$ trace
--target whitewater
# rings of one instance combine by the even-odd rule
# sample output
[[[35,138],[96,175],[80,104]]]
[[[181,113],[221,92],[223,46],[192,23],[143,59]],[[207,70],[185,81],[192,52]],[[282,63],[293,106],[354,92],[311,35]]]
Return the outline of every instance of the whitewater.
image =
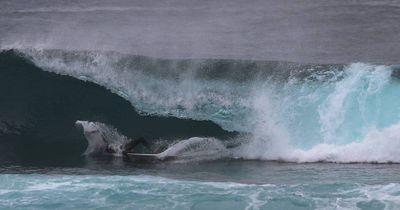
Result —
[[[16,51],[44,70],[99,84],[103,86],[127,100],[140,112],[145,115],[158,115],[199,120],[211,120],[227,130],[242,132],[248,135],[238,137],[244,143],[232,151],[235,158],[270,160],[297,162],[340,162],[344,163],[357,162],[384,163],[399,162],[398,158],[400,118],[398,94],[400,83],[395,66],[376,65],[357,63],[342,66],[336,65],[319,66],[315,65],[302,65],[282,62],[278,68],[286,68],[286,72],[266,70],[269,66],[261,62],[251,61],[242,65],[260,65],[257,69],[238,79],[234,77],[236,73],[230,69],[215,78],[212,66],[224,62],[229,67],[237,65],[241,61],[186,60],[158,60],[154,58],[143,58],[110,52],[68,52],[57,50],[28,50]],[[273,72],[270,74],[261,74],[262,71]]]
[[[204,209],[208,208],[229,209],[261,209],[265,208],[272,209],[286,208],[313,209],[334,209],[341,208],[345,209],[364,208],[370,206],[378,209],[383,207],[394,208],[400,204],[396,196],[399,192],[399,184],[375,185],[334,184],[323,186],[331,188],[341,198],[336,200],[328,197],[323,190],[312,191],[316,184],[292,185],[279,186],[272,184],[257,185],[251,184],[241,184],[230,182],[214,182],[180,181],[150,176],[67,176],[29,175],[25,177],[20,175],[5,175],[0,180],[4,187],[0,192],[0,207],[5,208],[15,207],[20,208],[60,208],[64,209],[85,208],[115,208],[128,209],[132,208],[149,209],[160,209],[164,208],[175,209]],[[19,202],[15,197],[19,193],[25,197],[25,201]],[[383,197],[384,201],[377,201]],[[68,202],[63,201],[68,198]],[[44,199],[47,203],[43,204]]]

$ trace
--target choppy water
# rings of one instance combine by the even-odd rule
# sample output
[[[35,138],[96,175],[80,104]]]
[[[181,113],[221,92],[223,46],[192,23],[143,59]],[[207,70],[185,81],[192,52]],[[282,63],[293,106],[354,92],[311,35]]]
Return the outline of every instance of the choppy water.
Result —
[[[29,168],[8,167],[5,171],[9,173],[0,175],[0,181],[2,188],[0,192],[0,208],[45,209],[74,209],[78,208],[103,209],[115,208],[120,209],[207,209],[211,208],[226,209],[397,209],[400,205],[399,195],[400,191],[399,180],[400,167],[396,165],[343,164],[297,164],[251,161],[221,161],[192,164],[173,164],[163,163],[155,164],[133,163],[122,163],[115,160],[107,163],[99,162],[89,164],[86,169],[78,168]]]

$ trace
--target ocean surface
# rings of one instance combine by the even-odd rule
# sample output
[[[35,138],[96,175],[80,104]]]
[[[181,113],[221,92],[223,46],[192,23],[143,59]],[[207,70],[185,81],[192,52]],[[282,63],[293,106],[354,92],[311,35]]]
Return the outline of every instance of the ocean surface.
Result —
[[[259,161],[217,161],[205,163],[177,164],[160,163],[151,165],[133,162],[101,162],[97,160],[96,164],[89,160],[85,169],[79,168],[24,168],[14,167],[6,168],[0,178],[1,187],[0,194],[0,208],[5,209],[110,209],[259,209],[397,209],[400,204],[398,199],[399,193],[400,169],[399,165],[343,164],[312,163],[308,164],[282,163]]]
[[[84,1],[17,1],[0,1],[0,209],[400,209],[400,203],[400,31],[400,2],[391,0],[339,1],[223,1]],[[128,157],[119,154],[99,154],[99,142],[105,142],[118,148],[130,138],[144,137],[150,144],[153,151],[160,152],[159,159]],[[148,152],[144,147],[137,147],[134,152]],[[86,136],[89,130],[97,132]],[[81,124],[83,129],[76,128],[76,124]]]

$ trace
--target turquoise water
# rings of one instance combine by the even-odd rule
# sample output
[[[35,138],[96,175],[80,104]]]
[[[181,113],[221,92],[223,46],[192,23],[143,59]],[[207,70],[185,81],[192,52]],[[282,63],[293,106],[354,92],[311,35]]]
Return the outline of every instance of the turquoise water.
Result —
[[[6,169],[9,173],[0,175],[0,209],[158,209],[396,209],[400,208],[400,165],[340,164],[297,164],[251,161],[218,161],[214,162],[191,164],[132,164],[122,163],[90,165],[86,168],[46,168],[42,169],[10,167]]]
[[[3,188],[0,192],[0,207],[4,209],[11,208],[42,209],[52,209],[56,208],[65,209],[191,209],[319,209],[353,208],[360,207],[376,209],[382,209],[383,207],[400,208],[400,202],[399,198],[400,184],[373,185],[347,184],[336,183],[330,184],[307,184],[283,185],[265,184],[261,185],[249,184],[242,184],[230,182],[207,182],[175,180],[152,176],[82,176],[60,175],[1,175],[0,178]]]

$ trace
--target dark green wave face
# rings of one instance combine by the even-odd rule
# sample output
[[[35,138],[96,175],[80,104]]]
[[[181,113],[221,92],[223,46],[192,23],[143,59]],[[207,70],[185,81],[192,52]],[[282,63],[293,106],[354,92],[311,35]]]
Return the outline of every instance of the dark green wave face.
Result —
[[[143,137],[164,148],[173,145],[165,154],[169,156],[178,154],[198,160],[194,156],[211,158],[220,151],[220,157],[297,162],[372,162],[377,163],[400,162],[398,138],[400,119],[399,111],[400,103],[398,92],[400,85],[398,67],[357,63],[346,65],[299,64],[290,62],[216,59],[165,59],[101,51],[72,51],[64,50],[17,49],[1,52],[1,90],[4,101],[1,105],[2,160],[21,163],[82,164],[82,154],[86,149],[86,142],[81,131],[73,127],[77,120],[93,122],[111,134],[109,139]],[[226,138],[232,141],[220,142]]]
[[[87,143],[81,131],[74,127],[75,121],[80,119],[101,122],[115,126],[123,134],[129,137],[137,137],[141,136],[151,141],[184,139],[194,136],[212,136],[220,138],[232,137],[236,133],[225,131],[215,124],[209,121],[199,121],[169,117],[145,116],[138,114],[129,102],[98,85],[73,78],[43,71],[31,62],[11,51],[7,51],[0,54],[0,164],[45,165],[49,164],[54,166],[69,165],[81,165],[83,160],[82,153],[86,150]]]

